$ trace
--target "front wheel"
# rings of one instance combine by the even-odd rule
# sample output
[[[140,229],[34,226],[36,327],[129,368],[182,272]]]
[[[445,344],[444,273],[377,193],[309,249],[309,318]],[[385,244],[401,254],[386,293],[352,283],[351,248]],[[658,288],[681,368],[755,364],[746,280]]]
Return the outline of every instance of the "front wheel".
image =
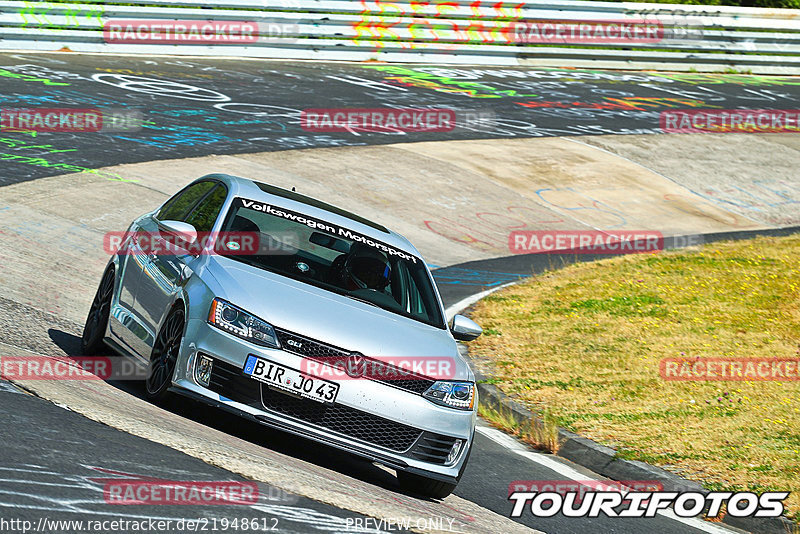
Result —
[[[84,328],[81,341],[81,351],[83,355],[92,355],[99,354],[107,349],[103,340],[108,323],[113,290],[114,286],[115,272],[113,267],[109,267],[104,274],[93,300]]]
[[[155,403],[165,400],[168,396],[167,391],[171,384],[175,369],[181,344],[185,322],[183,309],[176,308],[171,311],[158,334],[155,341],[151,355],[148,370],[148,375],[145,382],[147,398]]]
[[[445,498],[452,493],[456,486],[456,484],[439,481],[422,476],[398,470],[397,475],[398,481],[403,490],[417,495],[439,499]]]

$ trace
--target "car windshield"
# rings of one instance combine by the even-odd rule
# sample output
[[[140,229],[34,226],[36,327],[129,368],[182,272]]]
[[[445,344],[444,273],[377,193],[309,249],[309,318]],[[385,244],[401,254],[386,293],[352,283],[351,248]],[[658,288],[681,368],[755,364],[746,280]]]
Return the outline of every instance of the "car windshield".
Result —
[[[254,237],[253,246],[217,251],[226,257],[349,297],[439,328],[444,328],[443,318],[428,271],[420,258],[352,230],[299,213],[258,201],[235,198],[222,227],[223,234],[231,233]]]

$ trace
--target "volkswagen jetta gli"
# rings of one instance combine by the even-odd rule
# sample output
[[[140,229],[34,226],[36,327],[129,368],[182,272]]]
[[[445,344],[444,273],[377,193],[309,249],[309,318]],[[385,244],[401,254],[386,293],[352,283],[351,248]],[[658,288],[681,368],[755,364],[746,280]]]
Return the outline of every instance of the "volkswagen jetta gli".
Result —
[[[441,498],[453,491],[469,458],[476,422],[477,392],[473,373],[458,351],[455,339],[470,340],[482,333],[479,327],[464,316],[456,316],[448,328],[439,294],[421,255],[405,238],[375,223],[319,200],[263,183],[215,173],[191,183],[156,210],[135,220],[106,268],[86,322],[82,340],[85,354],[99,353],[107,346],[147,367],[146,392],[149,399],[157,402],[174,391],[261,423],[357,454],[395,469],[402,486],[410,492]]]

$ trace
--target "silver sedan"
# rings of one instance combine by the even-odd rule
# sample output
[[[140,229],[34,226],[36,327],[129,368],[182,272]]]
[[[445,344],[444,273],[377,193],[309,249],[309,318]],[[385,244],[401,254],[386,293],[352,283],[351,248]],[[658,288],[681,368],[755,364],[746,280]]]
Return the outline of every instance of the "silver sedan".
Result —
[[[108,346],[147,368],[146,394],[155,403],[176,392],[258,422],[357,454],[395,469],[402,487],[411,492],[441,499],[453,491],[466,466],[474,436],[478,400],[474,375],[457,350],[456,340],[473,340],[482,330],[466,317],[456,316],[448,327],[439,295],[430,272],[417,250],[403,237],[374,222],[318,200],[260,182],[215,173],[191,183],[156,210],[137,218],[125,233],[102,278],[83,332],[83,353],[98,353]]]

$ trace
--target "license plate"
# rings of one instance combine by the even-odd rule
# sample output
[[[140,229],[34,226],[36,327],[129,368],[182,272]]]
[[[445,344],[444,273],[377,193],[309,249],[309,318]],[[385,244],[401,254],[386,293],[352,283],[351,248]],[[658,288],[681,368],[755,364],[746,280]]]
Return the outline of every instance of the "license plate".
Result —
[[[244,366],[243,372],[252,378],[279,390],[323,403],[333,403],[338,395],[339,384],[304,374],[299,371],[253,355],[249,355]]]

